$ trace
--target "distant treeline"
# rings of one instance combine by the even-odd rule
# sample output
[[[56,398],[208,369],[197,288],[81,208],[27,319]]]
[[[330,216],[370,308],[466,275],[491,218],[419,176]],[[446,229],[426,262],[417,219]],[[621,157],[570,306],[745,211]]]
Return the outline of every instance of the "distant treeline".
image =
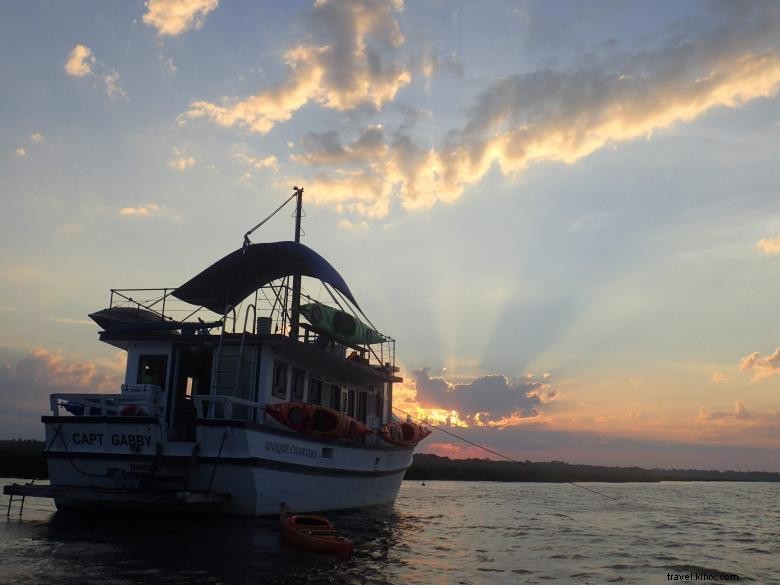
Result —
[[[780,481],[780,473],[679,469],[646,469],[638,467],[612,467],[568,464],[560,461],[544,462],[517,462],[476,459],[455,460],[430,454],[416,454],[414,458],[414,463],[404,478],[408,480],[499,481],[506,482],[586,482],[590,481],[605,482],[708,481],[753,481],[776,482]]]
[[[29,478],[44,478],[48,477],[45,461],[41,453],[45,446],[42,441],[30,440],[0,440],[0,477]]]
[[[514,462],[483,459],[467,459],[461,460],[427,454],[416,454],[413,463],[404,479],[421,481],[440,480],[468,481],[535,482],[586,482],[590,481],[609,482],[707,481],[751,481],[780,482],[780,473],[679,469],[646,469],[638,467],[612,467],[568,464],[560,461],[544,462]],[[2,440],[0,444],[0,477],[35,478],[47,478],[47,470],[42,454],[44,442],[32,440]]]

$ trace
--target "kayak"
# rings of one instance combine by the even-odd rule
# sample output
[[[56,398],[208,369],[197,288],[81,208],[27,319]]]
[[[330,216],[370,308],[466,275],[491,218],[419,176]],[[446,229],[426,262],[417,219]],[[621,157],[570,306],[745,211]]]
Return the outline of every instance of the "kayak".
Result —
[[[340,411],[324,406],[299,402],[283,402],[266,405],[266,411],[278,421],[294,430],[309,434],[313,436],[338,439],[342,438],[349,439],[361,437],[371,433],[371,429],[367,425]]]
[[[387,341],[387,337],[375,331],[348,313],[320,303],[309,303],[300,306],[300,313],[305,316],[315,331],[328,336],[338,341],[351,346],[381,343]]]
[[[353,549],[353,543],[348,539],[340,535],[330,521],[321,516],[306,514],[291,514],[283,512],[280,517],[281,529],[284,538],[290,543],[304,550],[316,553],[330,555],[347,561],[351,556]]]
[[[399,446],[409,446],[417,444],[430,434],[431,430],[417,424],[409,422],[394,422],[383,425],[379,430],[379,433],[385,441],[391,444]]]

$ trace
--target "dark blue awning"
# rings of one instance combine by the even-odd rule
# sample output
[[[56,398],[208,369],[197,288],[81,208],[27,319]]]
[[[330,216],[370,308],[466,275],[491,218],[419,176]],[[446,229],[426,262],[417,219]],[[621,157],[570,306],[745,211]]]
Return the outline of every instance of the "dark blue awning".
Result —
[[[344,280],[335,269],[321,256],[303,244],[289,241],[252,244],[231,253],[204,270],[174,291],[173,296],[190,304],[203,306],[216,313],[223,314],[228,307],[236,305],[260,287],[285,276],[297,274],[316,278],[332,286],[341,293],[357,307],[357,303]]]

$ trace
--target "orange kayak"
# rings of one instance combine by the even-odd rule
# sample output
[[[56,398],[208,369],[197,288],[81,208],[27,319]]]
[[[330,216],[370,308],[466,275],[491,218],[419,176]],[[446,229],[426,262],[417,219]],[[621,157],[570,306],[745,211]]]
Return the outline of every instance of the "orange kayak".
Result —
[[[372,431],[368,426],[342,412],[328,407],[300,402],[284,402],[266,405],[266,411],[277,420],[291,429],[318,437],[335,438],[357,438],[368,434]]]
[[[316,553],[330,555],[347,561],[351,556],[353,549],[352,541],[338,534],[332,523],[322,516],[303,514],[290,514],[282,513],[280,518],[282,534],[287,541],[301,549]]]

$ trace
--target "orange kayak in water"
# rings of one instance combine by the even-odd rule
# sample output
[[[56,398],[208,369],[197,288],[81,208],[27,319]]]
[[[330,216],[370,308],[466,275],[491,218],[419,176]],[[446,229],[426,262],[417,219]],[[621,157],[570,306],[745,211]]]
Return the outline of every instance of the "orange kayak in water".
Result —
[[[282,512],[280,519],[282,533],[286,541],[306,551],[333,556],[343,560],[348,560],[351,556],[353,549],[352,541],[340,535],[336,530],[332,523],[322,516],[306,514],[293,514]]]

